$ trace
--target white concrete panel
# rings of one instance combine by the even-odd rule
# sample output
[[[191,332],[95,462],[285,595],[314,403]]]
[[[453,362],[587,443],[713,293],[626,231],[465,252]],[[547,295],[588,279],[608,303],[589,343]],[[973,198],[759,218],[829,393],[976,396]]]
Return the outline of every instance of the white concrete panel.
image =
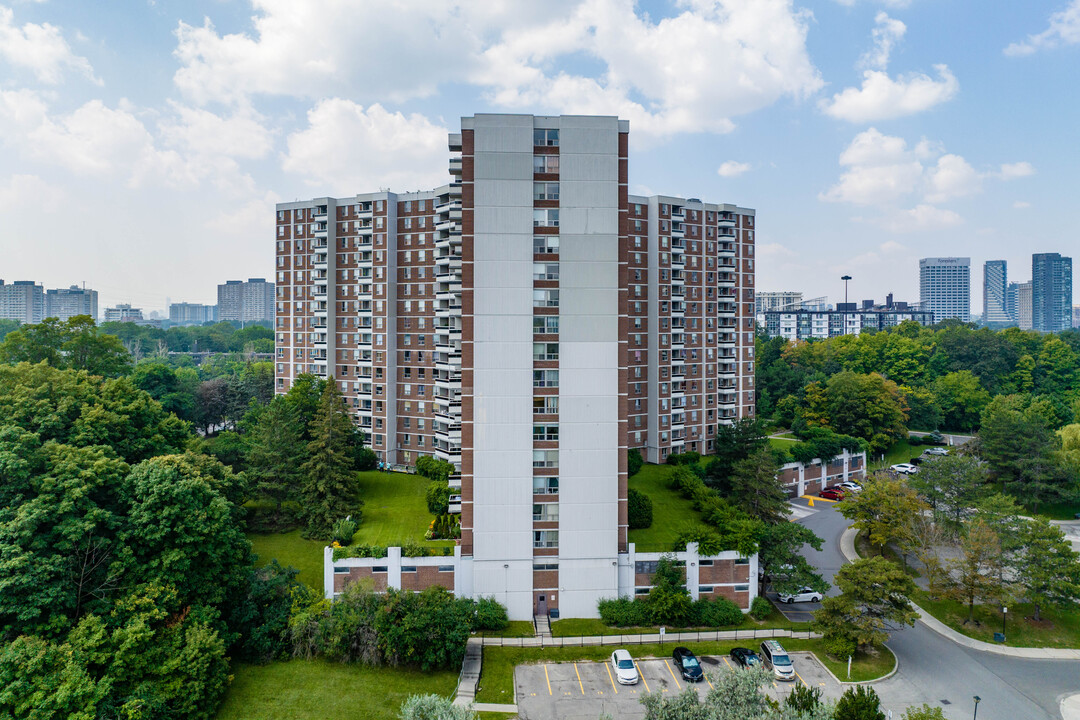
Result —
[[[618,214],[606,209],[560,207],[560,231],[569,234],[618,234]]]
[[[474,180],[478,181],[487,179],[508,180],[521,180],[526,178],[531,181],[533,170],[533,158],[531,150],[527,153],[520,152],[485,153],[474,155]]]
[[[481,262],[494,262],[517,261],[531,264],[533,260],[532,245],[532,232],[526,234],[520,233],[485,233],[476,235],[473,242],[474,258],[479,258]],[[528,219],[531,225],[531,214]]]
[[[489,234],[505,234],[522,235],[527,232],[531,234],[533,214],[531,205],[528,209],[507,207],[487,207],[475,208],[474,219],[477,227],[483,227]]]
[[[474,196],[475,207],[493,206],[526,208],[531,208],[533,195],[533,183],[531,179],[525,180],[506,180],[499,182],[480,182],[475,185]]]
[[[618,204],[618,185],[609,181],[574,181],[566,180],[560,177],[560,208],[577,207],[607,208],[617,212]]]
[[[614,154],[607,155],[593,154],[567,154],[563,151],[560,158],[560,179],[565,182],[582,181],[603,181],[617,183],[618,173],[618,157]]]
[[[560,132],[560,149],[562,153],[605,154],[618,156],[618,132],[607,128],[595,128],[591,129],[568,127],[564,124]]]

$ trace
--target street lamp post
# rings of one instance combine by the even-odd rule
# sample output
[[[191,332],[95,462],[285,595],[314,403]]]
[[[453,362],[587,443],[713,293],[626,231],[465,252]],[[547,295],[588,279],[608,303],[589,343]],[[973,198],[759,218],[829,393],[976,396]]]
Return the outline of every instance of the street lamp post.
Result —
[[[845,306],[848,302],[848,282],[853,278],[849,275],[845,275],[841,277],[845,284]]]
[[[973,697],[975,705],[974,707],[973,720],[977,720],[977,711],[978,705],[981,699],[977,694]]]
[[[1004,643],[1004,637],[1006,633],[1006,628],[1007,606],[1002,606],[1003,618],[1002,633],[1003,639]]]

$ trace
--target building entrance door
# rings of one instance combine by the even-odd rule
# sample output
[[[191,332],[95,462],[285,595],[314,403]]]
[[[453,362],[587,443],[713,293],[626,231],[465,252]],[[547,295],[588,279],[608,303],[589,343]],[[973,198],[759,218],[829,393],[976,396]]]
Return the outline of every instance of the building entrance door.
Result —
[[[537,599],[537,616],[546,616],[548,612],[547,602],[546,595],[539,595]]]

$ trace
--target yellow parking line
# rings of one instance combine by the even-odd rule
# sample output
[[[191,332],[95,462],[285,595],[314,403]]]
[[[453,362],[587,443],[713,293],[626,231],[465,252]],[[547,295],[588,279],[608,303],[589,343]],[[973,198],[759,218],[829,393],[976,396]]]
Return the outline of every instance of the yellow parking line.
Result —
[[[575,661],[574,665],[576,674],[579,682],[579,688],[581,691],[582,695],[584,695],[583,685],[580,676],[577,663]]]
[[[549,696],[552,695],[552,691],[550,683],[550,679],[548,673],[548,665],[545,664],[544,667],[545,672],[545,676],[549,693]]]
[[[805,686],[809,688],[810,687],[808,683],[799,675],[797,671],[795,671],[795,673],[799,680],[802,681]]]
[[[607,670],[609,676],[609,680],[611,684],[616,695],[618,692],[617,688],[612,676],[609,663],[605,662],[605,667]]]
[[[710,687],[710,689],[714,689],[714,687],[706,674],[703,673],[703,676],[706,680]]]
[[[651,692],[644,675],[639,665],[635,659],[634,664],[638,671],[639,676],[645,687],[647,692]]]
[[[664,663],[676,684],[677,688],[681,690],[681,686],[670,665],[667,659],[664,659]]]
[[[823,502],[834,503],[838,501],[822,497],[815,497],[807,495],[801,496],[801,497],[806,499],[816,501],[814,502],[821,501]]]
[[[728,660],[729,659],[725,656],[724,655],[723,659],[725,663],[729,668],[730,669],[734,669],[733,667]]]

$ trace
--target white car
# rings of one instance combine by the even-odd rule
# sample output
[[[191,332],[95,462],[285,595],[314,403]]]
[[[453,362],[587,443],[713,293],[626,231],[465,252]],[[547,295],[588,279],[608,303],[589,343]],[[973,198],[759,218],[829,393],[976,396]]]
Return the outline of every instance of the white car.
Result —
[[[856,493],[861,492],[862,488],[861,484],[853,481],[845,481],[838,484],[837,486],[844,490],[845,492],[849,492]]]
[[[797,602],[820,602],[822,599],[822,594],[809,587],[803,587],[797,593],[791,594],[781,594],[779,597],[780,601],[789,604]]]
[[[902,463],[890,466],[889,470],[896,473],[907,474],[909,475],[918,473],[918,469],[916,466],[909,463]]]
[[[924,455],[937,456],[947,456],[949,453],[948,449],[944,447],[932,447],[924,450]]]
[[[639,681],[639,675],[632,658],[629,652],[624,649],[619,649],[611,654],[610,662],[618,683],[625,685],[636,685]]]

